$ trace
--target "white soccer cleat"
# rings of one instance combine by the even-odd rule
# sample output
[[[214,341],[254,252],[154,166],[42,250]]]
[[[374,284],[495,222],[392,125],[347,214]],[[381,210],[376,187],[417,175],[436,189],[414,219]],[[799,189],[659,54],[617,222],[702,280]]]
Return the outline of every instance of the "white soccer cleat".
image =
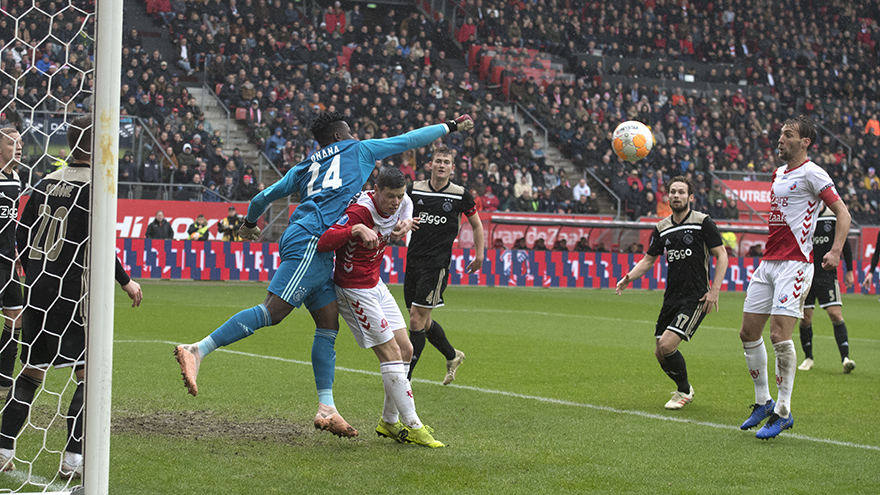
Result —
[[[847,374],[851,373],[854,369],[856,365],[855,362],[846,357],[843,361],[842,366],[843,364],[843,374]]]
[[[15,465],[12,458],[8,458],[4,455],[0,455],[0,472],[10,472],[16,470]]]
[[[812,358],[805,358],[803,362],[798,366],[798,369],[804,371],[811,370],[814,364],[814,362]]]
[[[455,349],[455,358],[447,361],[447,372],[443,381],[443,385],[447,385],[452,382],[455,378],[457,369],[461,365],[465,358],[465,354],[461,351]]]
[[[692,386],[690,386],[690,390],[688,394],[683,393],[677,390],[672,393],[672,397],[665,405],[666,410],[678,410],[684,407],[688,403],[692,402],[694,395],[694,390]]]
[[[196,344],[189,345],[180,345],[175,348],[174,354],[180,366],[181,372],[186,388],[191,395],[196,396],[198,391],[196,380],[202,358]]]
[[[82,463],[75,465],[68,464],[66,461],[63,461],[59,473],[59,477],[64,480],[68,481],[76,479],[82,479],[83,467]]]

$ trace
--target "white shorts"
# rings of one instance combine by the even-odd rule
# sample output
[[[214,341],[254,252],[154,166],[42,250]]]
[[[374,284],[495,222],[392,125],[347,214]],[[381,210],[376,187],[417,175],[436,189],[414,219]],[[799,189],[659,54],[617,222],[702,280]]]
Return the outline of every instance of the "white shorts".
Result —
[[[386,343],[394,337],[393,332],[397,330],[406,329],[407,325],[399,308],[394,298],[384,283],[380,280],[377,286],[369,289],[356,289],[336,287],[339,312],[351,330],[358,344],[365,349]]]
[[[796,318],[803,318],[804,303],[812,282],[814,271],[813,263],[787,260],[762,260],[758,268],[753,274],[748,286],[743,311],[748,313],[790,316]]]

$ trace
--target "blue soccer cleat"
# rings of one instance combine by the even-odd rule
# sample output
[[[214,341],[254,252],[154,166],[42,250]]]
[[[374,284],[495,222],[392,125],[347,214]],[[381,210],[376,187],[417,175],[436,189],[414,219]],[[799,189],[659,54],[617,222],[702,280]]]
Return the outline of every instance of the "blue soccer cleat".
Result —
[[[763,439],[767,439],[774,438],[779,435],[782,431],[793,427],[793,416],[790,414],[788,418],[783,418],[774,413],[770,415],[770,416],[767,422],[756,434],[756,438]]]
[[[756,404],[749,406],[754,410],[744,423],[740,427],[743,431],[757,426],[773,412],[776,402],[771,399],[766,404]]]

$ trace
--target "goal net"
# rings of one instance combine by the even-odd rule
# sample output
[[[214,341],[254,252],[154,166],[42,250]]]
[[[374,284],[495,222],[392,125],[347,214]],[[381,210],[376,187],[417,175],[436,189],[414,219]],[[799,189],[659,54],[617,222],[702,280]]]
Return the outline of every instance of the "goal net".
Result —
[[[118,137],[120,48],[121,44],[122,2],[87,0],[0,0],[0,175],[0,295],[5,323],[0,344],[0,391],[4,399],[0,417],[0,493],[108,493],[109,456],[110,380],[112,366],[113,250]],[[92,167],[72,166],[74,160],[90,162]]]

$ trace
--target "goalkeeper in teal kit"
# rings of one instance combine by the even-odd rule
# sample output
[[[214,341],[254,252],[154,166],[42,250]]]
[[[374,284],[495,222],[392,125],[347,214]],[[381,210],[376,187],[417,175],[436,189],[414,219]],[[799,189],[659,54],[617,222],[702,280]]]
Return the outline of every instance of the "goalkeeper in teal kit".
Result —
[[[316,250],[319,237],[341,217],[351,198],[362,189],[375,166],[376,161],[409,150],[425,146],[450,132],[470,130],[473,126],[473,120],[466,115],[442,124],[427,126],[392,138],[357,141],[338,112],[319,114],[312,123],[311,131],[321,148],[291,170],[279,181],[251,199],[246,219],[239,232],[243,239],[256,241],[261,231],[255,224],[271,202],[298,192],[302,201],[292,215],[279,244],[281,263],[269,285],[267,297],[263,303],[238,313],[200,342],[176,347],[175,354],[189,394],[197,395],[196,378],[202,359],[218,347],[225,346],[249,336],[257,329],[279,323],[296,307],[303,305],[310,311],[316,325],[311,357],[319,399],[319,408],[314,424],[316,428],[329,431],[338,436],[353,437],[359,434],[339,414],[335,407],[332,393],[335,365],[334,343],[338,330],[338,314],[335,290],[332,281],[332,252],[321,253]]]

